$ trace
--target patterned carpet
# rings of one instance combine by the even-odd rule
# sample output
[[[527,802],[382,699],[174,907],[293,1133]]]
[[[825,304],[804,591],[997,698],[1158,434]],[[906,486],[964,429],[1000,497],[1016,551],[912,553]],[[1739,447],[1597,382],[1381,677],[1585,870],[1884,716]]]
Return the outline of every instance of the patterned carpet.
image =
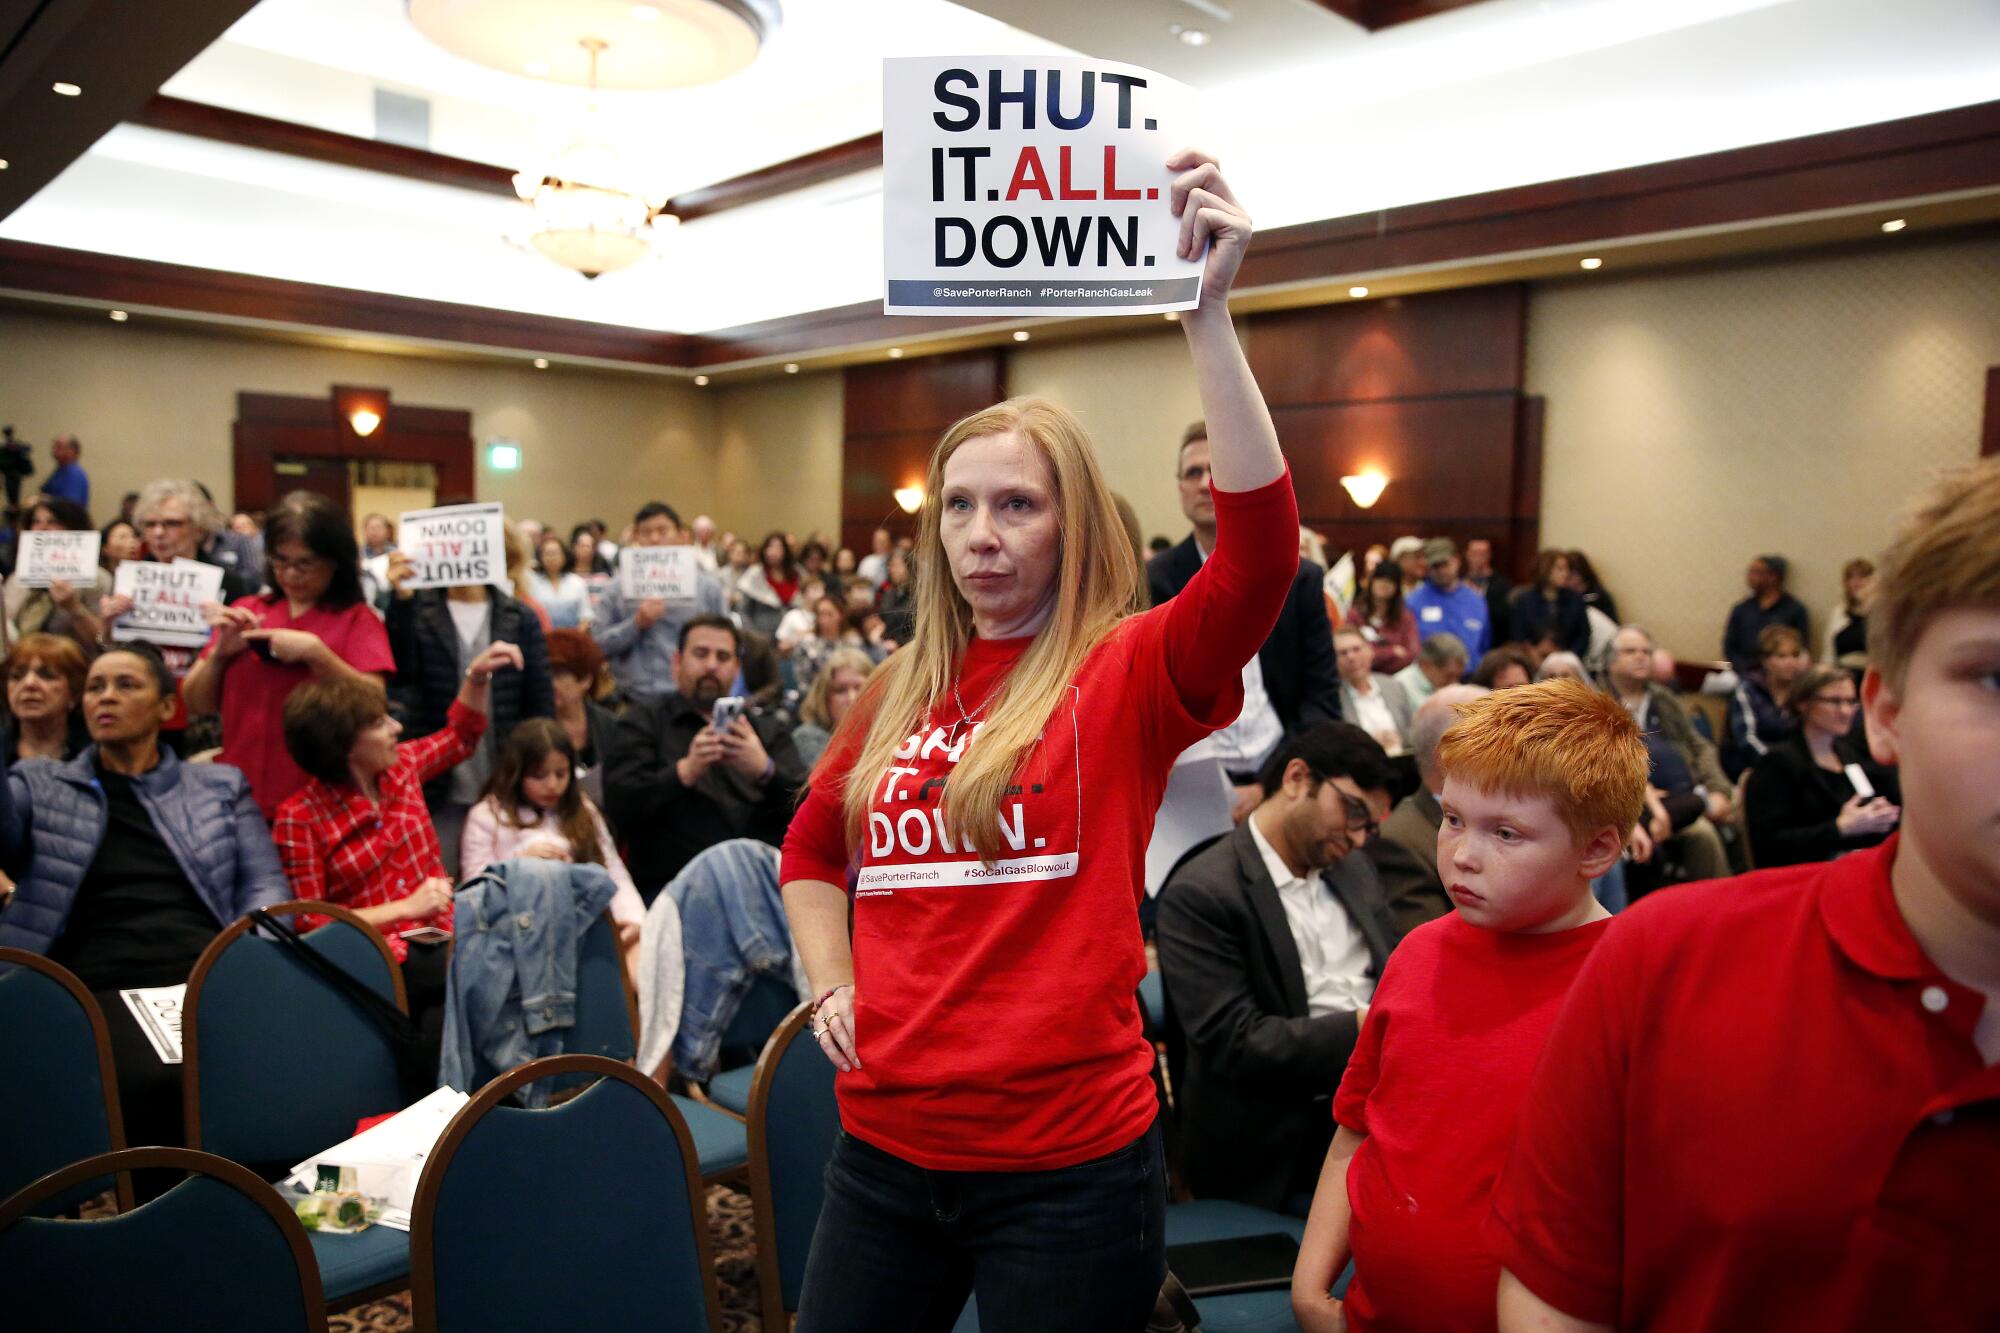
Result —
[[[722,1333],[758,1333],[761,1328],[755,1270],[756,1252],[751,1202],[747,1194],[725,1185],[710,1188],[707,1199],[711,1234],[717,1258],[718,1283],[723,1315]],[[408,1299],[406,1292],[335,1316],[329,1322],[330,1333],[404,1333],[412,1327]]]

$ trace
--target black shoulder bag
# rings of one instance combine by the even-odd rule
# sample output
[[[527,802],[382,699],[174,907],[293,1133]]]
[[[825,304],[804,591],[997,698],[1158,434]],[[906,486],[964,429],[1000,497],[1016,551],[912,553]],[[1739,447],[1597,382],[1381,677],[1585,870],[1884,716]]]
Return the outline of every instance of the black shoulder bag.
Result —
[[[333,988],[353,1002],[380,1029],[391,1048],[405,1107],[432,1093],[437,1085],[437,1061],[416,1024],[407,1014],[304,942],[297,930],[286,921],[260,908],[249,914],[254,923],[267,929],[279,944]]]

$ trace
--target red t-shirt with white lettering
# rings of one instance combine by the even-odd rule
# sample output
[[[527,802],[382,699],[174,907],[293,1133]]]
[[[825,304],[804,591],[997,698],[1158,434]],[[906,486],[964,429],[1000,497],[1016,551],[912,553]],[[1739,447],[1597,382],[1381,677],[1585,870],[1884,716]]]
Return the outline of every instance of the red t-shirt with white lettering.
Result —
[[[1135,993],[1146,964],[1137,919],[1146,845],[1174,758],[1202,735],[1231,721],[1242,706],[1241,667],[1268,636],[1297,568],[1297,509],[1288,475],[1255,492],[1216,494],[1218,548],[1184,591],[1166,605],[1126,619],[1088,656],[1018,772],[1017,788],[1001,812],[1002,851],[990,867],[948,844],[939,810],[941,789],[972,735],[950,694],[909,738],[889,772],[862,777],[873,789],[854,900],[855,1026],[862,1067],[837,1078],[843,1126],[861,1140],[929,1170],[1058,1169],[1110,1153],[1142,1135],[1156,1115],[1151,1048],[1142,1034]],[[815,784],[789,827],[781,878],[846,882],[850,854],[837,784]],[[957,693],[973,714],[1033,641],[973,639],[958,665]],[[823,772],[838,773],[857,747],[857,737],[840,734]]]
[[[1517,1111],[1560,1007],[1609,920],[1546,934],[1499,932],[1471,925],[1454,913],[1416,928],[1397,948],[1386,967],[1334,1102],[1336,1122],[1367,1136],[1346,1171],[1355,1273],[1345,1297],[1349,1328],[1439,1333],[1495,1329],[1499,1259],[1482,1237],[1495,1180],[1514,1141]]]

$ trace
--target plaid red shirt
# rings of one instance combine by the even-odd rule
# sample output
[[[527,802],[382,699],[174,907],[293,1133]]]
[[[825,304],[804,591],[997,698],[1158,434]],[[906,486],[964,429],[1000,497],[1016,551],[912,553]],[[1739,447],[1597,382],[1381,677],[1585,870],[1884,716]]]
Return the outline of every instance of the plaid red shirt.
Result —
[[[487,716],[452,702],[444,729],[398,746],[396,763],[378,778],[380,805],[373,804],[355,785],[332,786],[315,776],[279,806],[271,830],[285,870],[298,899],[330,901],[352,909],[376,906],[405,897],[426,877],[452,878],[443,865],[439,842],[424,799],[422,786],[472,755],[487,727]],[[427,925],[450,931],[453,917],[448,911],[395,924],[384,932],[399,963],[407,956],[408,946],[395,932]],[[307,930],[323,920],[307,918]]]

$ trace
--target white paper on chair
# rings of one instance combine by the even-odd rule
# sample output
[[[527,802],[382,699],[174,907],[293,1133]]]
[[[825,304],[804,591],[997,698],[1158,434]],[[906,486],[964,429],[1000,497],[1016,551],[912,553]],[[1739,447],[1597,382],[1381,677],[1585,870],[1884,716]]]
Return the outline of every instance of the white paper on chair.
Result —
[[[1222,765],[1207,737],[1180,754],[1172,771],[1157,814],[1145,858],[1145,885],[1148,896],[1157,895],[1169,873],[1189,849],[1206,840],[1230,830],[1233,793]]]
[[[406,1109],[297,1165],[286,1183],[309,1191],[314,1188],[321,1167],[355,1168],[357,1189],[385,1203],[379,1224],[407,1232],[410,1227],[410,1211],[424,1162],[453,1117],[470,1099],[468,1094],[442,1086]]]
[[[119,990],[119,994],[163,1063],[177,1065],[182,1063],[181,1014],[186,985],[182,983],[168,986]]]

